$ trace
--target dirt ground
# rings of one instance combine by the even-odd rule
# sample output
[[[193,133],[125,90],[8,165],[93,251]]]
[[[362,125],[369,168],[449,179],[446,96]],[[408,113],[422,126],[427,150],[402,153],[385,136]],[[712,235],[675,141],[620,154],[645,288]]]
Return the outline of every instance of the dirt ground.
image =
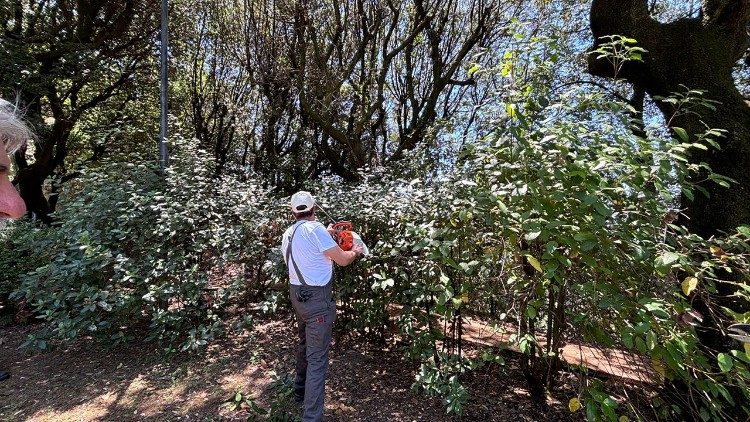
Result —
[[[17,349],[33,326],[0,328],[0,368],[11,373],[11,379],[0,383],[0,419],[10,421],[108,421],[139,420],[160,421],[183,420],[245,420],[254,413],[245,406],[238,410],[231,409],[225,404],[238,390],[251,397],[258,406],[268,410],[273,406],[296,416],[301,412],[290,400],[282,400],[272,387],[276,379],[293,372],[293,318],[283,313],[257,322],[253,329],[215,342],[203,353],[196,355],[178,355],[166,361],[155,344],[136,341],[128,345],[109,349],[89,339],[82,339],[40,355]],[[562,384],[548,400],[545,409],[530,400],[522,374],[510,354],[504,366],[492,365],[469,374],[463,380],[471,395],[462,418],[447,415],[439,398],[431,398],[411,389],[418,364],[404,359],[399,350],[377,347],[340,334],[332,345],[325,414],[328,421],[445,421],[456,420],[499,421],[560,421],[585,419],[585,412],[569,413],[568,400],[576,395],[577,377],[563,373]]]

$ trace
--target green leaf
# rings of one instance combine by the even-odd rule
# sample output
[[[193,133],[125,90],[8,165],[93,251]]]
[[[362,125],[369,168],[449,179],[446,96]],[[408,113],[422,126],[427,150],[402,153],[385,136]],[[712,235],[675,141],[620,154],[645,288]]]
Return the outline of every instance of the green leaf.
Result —
[[[689,136],[686,130],[680,127],[672,127],[672,129],[678,136],[682,141],[687,142],[689,141]]]
[[[528,261],[537,271],[542,272],[543,272],[542,268],[539,261],[534,257],[529,255],[526,256],[526,257]]]
[[[724,353],[720,353],[717,357],[718,362],[720,370],[725,373],[730,371],[733,367],[733,361],[732,357],[728,354]]]
[[[528,306],[526,312],[526,314],[529,319],[533,319],[536,318],[537,314],[537,309],[533,306]]]
[[[451,267],[455,269],[460,269],[460,267],[456,261],[450,257],[448,256],[444,256],[443,259],[443,261]]]
[[[720,179],[714,179],[714,182],[723,187],[728,188],[730,187],[730,185],[726,180]]]
[[[665,319],[669,318],[669,315],[664,306],[664,302],[657,299],[649,298],[644,298],[638,302],[647,310],[651,312],[656,316]]]
[[[536,230],[538,231],[534,231],[527,233],[524,237],[527,241],[531,241],[537,238],[541,234],[541,230]]]
[[[695,277],[686,277],[681,284],[682,290],[685,296],[689,296],[696,287],[697,287],[698,283],[698,279]]]
[[[665,274],[671,269],[672,265],[680,259],[680,255],[676,253],[672,252],[664,252],[655,259],[654,263],[656,268],[660,273]]]
[[[683,187],[682,192],[689,201],[693,201],[694,197],[692,190],[685,187]]]
[[[595,210],[601,215],[608,218],[611,213],[609,209],[604,205],[598,202],[594,204],[594,206]]]
[[[525,334],[519,341],[519,349],[522,353],[527,354],[531,351],[531,346],[535,343],[535,339],[533,336],[529,334]]]
[[[581,250],[585,252],[586,252],[590,251],[596,247],[597,243],[596,241],[592,240],[588,240],[584,242],[583,242],[581,246]]]

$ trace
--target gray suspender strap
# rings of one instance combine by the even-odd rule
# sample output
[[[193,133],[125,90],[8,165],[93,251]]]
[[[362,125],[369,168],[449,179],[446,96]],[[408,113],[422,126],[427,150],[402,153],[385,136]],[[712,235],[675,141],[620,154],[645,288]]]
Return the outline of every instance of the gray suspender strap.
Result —
[[[286,260],[288,265],[290,259],[299,281],[303,286],[308,286],[304,279],[304,278],[295,261],[292,254],[292,241],[297,229],[301,226],[304,222],[301,224],[297,225],[293,231],[290,237],[287,248],[286,253]]]

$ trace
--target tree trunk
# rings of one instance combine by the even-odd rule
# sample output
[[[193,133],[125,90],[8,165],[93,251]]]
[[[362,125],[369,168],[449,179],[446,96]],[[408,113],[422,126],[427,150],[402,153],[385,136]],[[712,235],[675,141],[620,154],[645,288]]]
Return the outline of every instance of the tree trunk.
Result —
[[[35,144],[34,163],[29,165],[22,154],[14,154],[19,170],[15,178],[30,214],[45,222],[50,223],[49,214],[54,211],[55,200],[50,202],[45,195],[43,184],[47,178],[64,174],[70,133],[83,114],[107,101],[133,80],[132,76],[141,69],[141,63],[151,55],[151,39],[157,28],[158,3],[141,0],[120,2],[49,2],[37,0],[25,2],[16,1],[8,8],[0,10],[0,20],[8,20],[12,12],[14,25],[12,29],[3,29],[3,45],[7,51],[0,55],[0,91],[14,92],[20,89],[21,105],[27,108],[26,116],[34,125],[39,136]],[[54,123],[48,130],[43,117],[54,117]]]
[[[696,163],[707,162],[714,172],[738,181],[729,190],[712,182],[701,184],[708,190],[710,198],[697,193],[693,201],[684,198],[688,220],[686,224],[692,231],[706,238],[721,231],[733,231],[738,225],[750,223],[750,173],[746,170],[750,164],[750,106],[735,86],[732,76],[733,67],[746,51],[747,38],[744,32],[749,16],[750,0],[714,2],[711,15],[662,25],[650,17],[645,0],[594,0],[591,11],[591,26],[597,48],[600,43],[599,37],[617,34],[635,38],[639,46],[648,50],[642,62],[627,62],[617,76],[624,78],[653,97],[664,97],[689,89],[706,91],[706,98],[717,101],[715,112],[705,107],[696,110],[699,114],[679,114],[672,104],[656,102],[670,126],[683,128],[692,136],[703,133],[707,128],[726,130],[725,136],[718,140],[722,150],[694,151],[691,160]],[[607,78],[615,76],[613,66],[605,60],[597,60],[594,55],[589,55],[589,73]],[[705,175],[697,175],[693,181],[701,180]]]
[[[623,78],[632,83],[636,90],[643,90],[653,98],[665,97],[688,90],[705,90],[704,99],[716,101],[714,110],[704,106],[694,109],[695,113],[687,113],[669,102],[656,102],[670,128],[684,128],[693,140],[708,129],[725,129],[724,136],[716,140],[722,148],[705,150],[693,149],[689,158],[692,163],[707,163],[714,173],[736,180],[728,189],[706,179],[707,173],[690,175],[690,181],[704,187],[710,196],[695,191],[694,198],[681,197],[686,220],[682,223],[694,233],[706,238],[726,232],[734,232],[737,226],[750,223],[750,105],[736,88],[732,75],[733,68],[745,53],[747,46],[746,28],[750,17],[750,0],[704,0],[700,17],[664,24],[650,17],[646,0],[594,0],[591,9],[591,27],[595,40],[593,51],[603,42],[600,37],[611,35],[622,35],[636,39],[639,47],[647,50],[642,61],[627,61],[617,74],[611,63],[592,54],[588,58],[589,73],[596,76]],[[731,341],[721,335],[720,322],[713,319],[705,301],[697,297],[692,305],[707,318],[697,331],[702,348],[714,353],[731,349]],[[715,305],[726,306],[738,312],[746,312],[750,307],[731,295],[735,287],[719,282],[716,295],[711,298]],[[676,395],[689,394],[686,387],[678,392],[676,386],[671,393]],[[732,411],[738,417],[743,414],[738,404]],[[736,276],[724,274],[728,280]]]
[[[44,139],[40,139],[37,143],[37,149],[34,155],[35,160],[30,166],[25,159],[25,148],[15,153],[15,161],[18,166],[18,172],[14,180],[18,185],[20,194],[26,204],[28,215],[50,225],[52,221],[50,215],[54,210],[54,204],[50,204],[43,190],[45,180],[52,175],[56,169],[62,166],[67,154],[67,141],[74,125],[62,118],[58,118],[50,131]]]

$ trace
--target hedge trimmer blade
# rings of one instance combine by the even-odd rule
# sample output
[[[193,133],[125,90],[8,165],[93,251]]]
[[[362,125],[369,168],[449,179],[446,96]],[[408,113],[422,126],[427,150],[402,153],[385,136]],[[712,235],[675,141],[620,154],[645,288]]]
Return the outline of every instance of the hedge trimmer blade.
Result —
[[[750,324],[744,323],[737,323],[739,324],[734,324],[728,327],[729,337],[744,343],[750,343]]]

